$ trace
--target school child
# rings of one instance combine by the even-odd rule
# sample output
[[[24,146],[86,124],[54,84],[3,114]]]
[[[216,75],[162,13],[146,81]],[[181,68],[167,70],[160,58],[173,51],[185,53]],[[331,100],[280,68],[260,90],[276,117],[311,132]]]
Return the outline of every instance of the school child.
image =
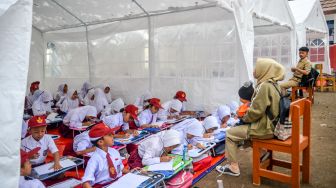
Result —
[[[164,121],[168,119],[174,118],[178,118],[179,115],[182,110],[183,105],[181,101],[177,99],[173,99],[173,100],[167,102],[162,105],[163,109],[160,109],[158,113],[158,118],[162,121]]]
[[[84,100],[89,91],[90,90],[94,88],[89,82],[84,82],[82,86],[81,91],[79,93],[79,99],[82,104],[84,104]]]
[[[205,132],[203,136],[205,138],[211,138],[219,140],[223,140],[225,137],[225,133],[224,129],[221,129],[216,117],[212,116],[207,116],[203,121],[203,126],[205,130]]]
[[[174,97],[174,99],[177,99],[182,102],[182,111],[185,111],[186,109],[186,104],[185,104],[187,101],[186,97],[186,93],[183,91],[177,91]]]
[[[25,138],[26,134],[27,136],[28,124],[23,120],[22,119],[22,124],[21,135],[21,139]]]
[[[27,152],[21,149],[20,151],[21,165],[20,171],[19,188],[45,188],[44,184],[40,181],[40,180],[29,177],[31,174],[32,170],[32,166],[29,160],[31,158],[35,155],[37,155],[40,149],[41,148],[37,148]]]
[[[112,96],[111,89],[109,85],[106,85],[102,87],[102,89],[104,92],[106,98],[109,104],[113,101]]]
[[[89,135],[89,131],[85,131],[81,133],[77,135],[76,135],[73,141],[73,149],[77,156],[78,155],[86,155],[91,156],[96,149],[96,147],[91,143]]]
[[[174,149],[178,147],[181,143],[179,132],[171,129],[172,130],[167,130],[154,134],[142,141],[138,147],[130,153],[130,156],[128,160],[128,163],[131,169],[138,167],[142,167],[148,165],[156,164],[162,162],[169,162],[173,157],[167,155]]]
[[[123,131],[127,133],[125,134],[115,134],[114,137],[117,138],[127,138],[131,135],[129,134],[133,134],[137,135],[138,132],[133,130],[131,130],[129,129],[129,125],[128,123],[132,121],[137,120],[138,108],[134,105],[130,104],[125,107],[123,111],[113,115],[107,116],[102,119],[103,122],[112,129],[114,129],[117,131],[115,132]]]
[[[100,117],[101,113],[105,108],[106,107],[108,106],[108,102],[102,89],[98,88],[97,87],[94,91],[94,99],[92,104],[89,104],[93,106],[97,109],[97,114],[100,114],[96,116]]]
[[[254,91],[253,83],[249,81],[247,82],[245,82],[241,88],[240,88],[238,92],[240,99],[241,103],[244,103],[238,108],[237,113],[238,118],[242,118],[245,115],[249,108],[251,104],[251,101]]]
[[[203,149],[206,147],[199,141],[202,141],[204,129],[201,123],[196,119],[194,119],[188,126],[186,129],[185,134],[183,134],[181,139],[185,146],[186,144],[188,148],[188,149],[192,149],[195,147],[200,148],[198,149]]]
[[[150,124],[157,122],[158,111],[161,109],[162,109],[162,107],[160,103],[160,99],[156,98],[151,98],[149,102],[149,108],[141,112],[138,118],[138,126],[144,128],[155,127]]]
[[[66,96],[68,92],[68,85],[66,84],[60,84],[58,87],[57,91],[54,98],[55,102],[57,103],[61,98]]]
[[[138,96],[134,104],[136,106],[137,106],[140,112],[148,108],[150,99],[153,98],[151,93],[148,91],[142,95],[139,98]]]
[[[236,121],[231,117],[231,113],[230,108],[226,105],[222,105],[218,107],[213,115],[214,116],[216,117],[219,124],[220,124],[220,128],[225,128],[229,126],[233,126],[234,125]]]
[[[110,103],[105,109],[102,113],[101,117],[99,118],[102,119],[107,116],[119,113],[125,106],[125,105],[124,101],[120,98],[119,98],[115,100]]]
[[[71,110],[70,110],[64,118],[63,121],[64,125],[68,125],[67,126],[76,128],[77,127],[87,126],[93,123],[91,121],[97,117],[97,112],[95,107],[91,106],[82,106]]]
[[[39,95],[37,98],[34,102],[32,107],[33,115],[49,115],[52,111],[51,107],[52,103],[52,98],[51,94],[47,91],[43,91],[37,90],[39,91],[34,93],[37,95]]]
[[[78,95],[76,90],[70,89],[67,95],[62,97],[57,103],[56,106],[60,108],[58,109],[62,112],[60,113],[67,113],[71,110],[79,107],[79,102]]]
[[[94,106],[94,102],[95,94],[94,96],[95,92],[95,89],[90,89],[87,93],[83,100],[83,104],[86,106],[89,105]]]
[[[31,161],[31,163],[35,166],[41,165],[41,164],[45,163],[45,160],[47,156],[48,150],[52,153],[54,160],[54,164],[53,166],[54,170],[59,170],[62,168],[60,164],[60,156],[57,148],[53,139],[49,135],[45,135],[47,126],[46,121],[44,116],[34,116],[28,121],[29,131],[31,135],[25,138],[21,141],[21,147],[24,151],[28,152],[38,147],[40,147],[41,148]]]
[[[118,151],[112,148],[114,142],[113,138],[113,134],[112,134],[114,130],[109,128],[108,126],[103,123],[100,123],[93,127],[89,132],[89,136],[92,143],[96,148],[95,152],[94,152],[89,160],[85,170],[84,176],[82,178],[83,188],[89,188],[95,185],[106,185],[122,176],[123,173],[127,173],[129,170],[124,168],[121,157]]]
[[[36,82],[31,83],[30,87],[30,91],[26,97],[25,100],[25,109],[29,111],[31,110],[33,103],[37,98],[34,95],[34,94],[38,89],[39,91],[39,86],[40,82],[38,81],[34,81]]]

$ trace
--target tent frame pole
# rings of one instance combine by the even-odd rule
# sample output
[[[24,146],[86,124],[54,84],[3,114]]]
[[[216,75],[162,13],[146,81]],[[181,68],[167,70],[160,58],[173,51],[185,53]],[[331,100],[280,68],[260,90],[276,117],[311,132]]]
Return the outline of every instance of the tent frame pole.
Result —
[[[86,38],[87,54],[88,67],[89,73],[89,80],[91,84],[93,80],[92,70],[91,70],[90,53],[89,41],[88,30],[88,25],[82,20],[65,7],[55,0],[50,0],[53,2],[77,20],[81,23],[78,27],[83,27],[84,25],[85,29]]]
[[[148,57],[149,77],[149,90],[152,94],[153,83],[154,67],[154,63],[153,59],[154,51],[153,29],[152,27],[151,16],[136,0],[132,0],[133,4],[134,3],[145,13],[148,20]]]

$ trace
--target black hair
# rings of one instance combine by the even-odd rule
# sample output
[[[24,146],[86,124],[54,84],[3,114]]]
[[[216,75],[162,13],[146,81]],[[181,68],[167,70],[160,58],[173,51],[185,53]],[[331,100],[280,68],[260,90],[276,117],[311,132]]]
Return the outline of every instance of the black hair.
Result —
[[[125,110],[125,108],[121,108],[119,112],[123,113]]]
[[[93,140],[95,141],[91,140],[91,142],[93,145],[94,146],[99,148],[98,142],[104,138],[102,137],[97,140]]]
[[[309,52],[309,48],[304,46],[304,47],[299,48],[299,51]]]

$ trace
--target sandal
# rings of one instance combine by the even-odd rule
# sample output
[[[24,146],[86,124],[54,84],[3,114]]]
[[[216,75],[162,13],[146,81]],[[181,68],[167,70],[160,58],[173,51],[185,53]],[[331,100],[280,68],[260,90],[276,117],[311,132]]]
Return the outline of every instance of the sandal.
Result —
[[[222,176],[220,175],[224,174],[237,177],[238,176],[240,176],[240,172],[237,173],[232,171],[229,167],[231,166],[228,164],[227,164],[223,166],[217,166],[216,169],[219,173],[222,173],[218,176]]]

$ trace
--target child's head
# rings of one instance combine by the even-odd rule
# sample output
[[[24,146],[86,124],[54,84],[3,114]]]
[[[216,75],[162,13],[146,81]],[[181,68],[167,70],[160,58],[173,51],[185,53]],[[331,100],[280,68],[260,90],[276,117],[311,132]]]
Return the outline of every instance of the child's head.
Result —
[[[222,124],[226,123],[230,118],[231,114],[230,108],[226,105],[221,105],[223,106],[219,106],[217,110],[217,115],[219,119]]]
[[[110,87],[108,86],[106,86],[104,90],[104,94],[105,92],[106,94],[110,92]]]
[[[167,153],[171,152],[172,150],[178,147],[181,143],[180,137],[180,133],[178,131],[171,129],[169,130],[164,131],[162,139],[163,143],[164,149]]]
[[[239,88],[238,94],[240,98],[240,101],[243,103],[250,102],[254,92],[253,83],[250,81],[247,82],[246,81],[240,89]]]
[[[78,95],[77,90],[72,90],[70,94],[71,94],[71,99],[73,100],[78,99]]]
[[[114,143],[114,141],[113,134],[115,130],[114,129],[110,129],[108,126],[103,123],[100,123],[96,125],[89,131],[90,142],[91,141],[93,145],[99,148],[108,147],[112,147]]]
[[[124,108],[123,117],[123,121],[127,123],[134,120],[137,120],[138,108],[134,105],[128,105]]]
[[[38,147],[28,152],[25,151],[21,149],[20,152],[21,163],[20,174],[22,176],[27,176],[31,174],[32,169],[31,164],[29,160],[29,159],[33,157],[33,155],[34,155],[41,149]]]
[[[182,102],[177,99],[173,99],[175,100],[171,100],[173,101],[171,102],[169,112],[172,113],[177,113],[181,112],[182,108]]]
[[[85,113],[85,119],[88,121],[97,117],[97,111],[95,107],[93,106],[87,105],[89,106],[85,106],[81,107],[82,109]]]
[[[174,99],[178,99],[179,101],[183,102],[187,101],[186,97],[186,93],[183,91],[177,91],[174,97]]]
[[[186,130],[186,135],[187,139],[191,139],[195,137],[202,137],[203,135],[204,129],[202,125],[197,119],[193,119],[191,123],[190,121],[190,124],[186,125],[188,126]]]
[[[68,85],[66,84],[64,84],[63,91],[63,93],[67,93],[68,91]]]
[[[41,98],[43,103],[48,104],[53,100],[52,95],[47,91],[43,91],[41,95]]]
[[[212,133],[220,127],[220,125],[219,125],[217,120],[216,117],[212,116],[209,116],[205,118],[203,122],[203,125],[207,133]]]
[[[47,126],[45,116],[33,116],[28,122],[29,131],[33,138],[37,141],[38,141],[43,138],[44,134],[45,136]]]
[[[160,99],[156,98],[152,98],[151,100],[150,98],[149,104],[149,108],[153,115],[154,114],[156,113],[160,110],[158,109],[162,109],[162,107],[160,103]]]

